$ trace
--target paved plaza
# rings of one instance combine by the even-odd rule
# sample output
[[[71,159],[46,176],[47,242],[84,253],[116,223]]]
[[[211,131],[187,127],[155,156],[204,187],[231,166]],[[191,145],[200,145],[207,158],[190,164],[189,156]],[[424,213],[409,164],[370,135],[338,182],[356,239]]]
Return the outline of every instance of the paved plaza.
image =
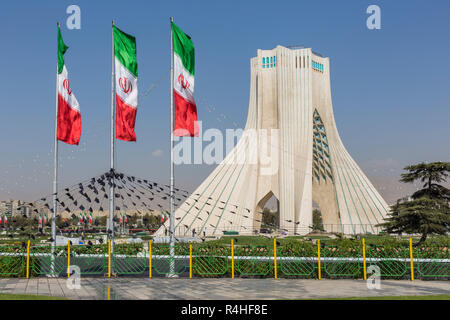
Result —
[[[68,289],[65,278],[34,278],[28,279],[11,278],[7,279],[0,279],[0,293],[21,294],[32,294],[64,297],[70,299],[87,299],[91,300],[148,299],[198,300],[207,299],[309,299],[314,298],[384,296],[411,295],[427,295],[450,294],[450,281],[418,281],[396,280],[382,280],[380,289],[368,289],[365,280],[346,280],[272,279],[188,279],[184,278],[174,279],[157,278],[153,279],[143,278],[116,278],[112,279],[98,278],[81,278],[81,289]]]

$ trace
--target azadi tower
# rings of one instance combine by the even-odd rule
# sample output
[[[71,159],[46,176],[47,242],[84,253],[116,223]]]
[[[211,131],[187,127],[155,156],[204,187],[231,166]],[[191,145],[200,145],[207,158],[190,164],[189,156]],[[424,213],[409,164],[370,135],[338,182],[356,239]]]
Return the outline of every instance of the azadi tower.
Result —
[[[257,56],[251,59],[250,99],[247,122],[242,136],[236,146],[186,201],[179,206],[175,213],[176,236],[192,236],[192,230],[197,235],[221,235],[225,231],[237,231],[241,234],[253,234],[260,229],[263,209],[269,199],[274,195],[279,202],[279,229],[291,235],[303,235],[311,232],[313,202],[320,207],[325,231],[349,234],[377,233],[376,224],[382,222],[389,209],[386,203],[344,147],[337,130],[332,108],[329,58],[325,58],[308,48],[278,46],[271,50],[258,50]],[[169,227],[169,221],[156,234],[164,236],[164,229]]]

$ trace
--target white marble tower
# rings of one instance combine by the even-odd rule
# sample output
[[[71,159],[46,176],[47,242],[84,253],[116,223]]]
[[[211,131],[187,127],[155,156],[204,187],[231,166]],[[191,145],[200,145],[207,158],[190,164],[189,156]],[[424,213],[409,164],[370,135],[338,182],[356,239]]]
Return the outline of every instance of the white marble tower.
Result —
[[[260,229],[262,212],[267,201],[274,195],[279,201],[280,218],[279,225],[280,229],[291,235],[303,235],[311,232],[313,200],[320,208],[324,226],[327,231],[350,234],[367,233],[377,233],[376,224],[382,222],[389,209],[386,203],[346,150],[339,136],[334,119],[331,96],[329,60],[307,48],[277,46],[271,50],[258,50],[257,56],[251,59],[250,99],[247,121],[243,136],[236,146],[183,204],[175,212],[176,236],[191,236],[194,228],[197,234],[218,235],[227,230],[237,231],[241,234],[251,234]],[[164,226],[156,234],[164,236]]]

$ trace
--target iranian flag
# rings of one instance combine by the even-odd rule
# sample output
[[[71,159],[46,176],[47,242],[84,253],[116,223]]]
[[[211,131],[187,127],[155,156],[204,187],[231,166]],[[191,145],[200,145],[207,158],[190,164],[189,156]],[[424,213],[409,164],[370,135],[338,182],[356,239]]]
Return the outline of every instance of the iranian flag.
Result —
[[[63,41],[61,34],[60,28],[58,25],[58,73],[57,77],[58,87],[58,105],[57,128],[57,139],[68,144],[78,145],[79,143],[81,132],[81,117],[79,104],[74,94],[70,88],[67,69],[64,62],[64,55],[68,48]]]
[[[93,220],[92,216],[92,212],[91,211],[89,219],[89,223],[92,224]]]
[[[174,113],[174,136],[186,136],[197,137],[199,132],[197,120],[197,108],[193,97],[194,89],[194,71],[195,63],[194,46],[190,36],[184,33],[175,23],[171,22],[172,29],[174,54],[173,58],[174,64],[174,76],[173,83],[174,89],[173,93],[175,109]]]
[[[136,141],[136,135],[134,131],[138,100],[138,95],[137,80],[138,74],[136,52],[136,38],[123,32],[113,25],[115,64],[116,110],[116,138],[125,141]]]
[[[162,211],[161,214],[162,218],[162,222],[164,222],[169,219],[169,213],[167,212]]]

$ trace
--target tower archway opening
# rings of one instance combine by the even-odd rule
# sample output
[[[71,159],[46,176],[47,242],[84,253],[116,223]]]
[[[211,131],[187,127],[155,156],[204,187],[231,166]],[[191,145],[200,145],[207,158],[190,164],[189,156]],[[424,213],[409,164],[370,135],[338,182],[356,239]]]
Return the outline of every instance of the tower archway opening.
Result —
[[[279,201],[273,192],[269,192],[263,199],[261,199],[257,206],[257,211],[261,212],[261,221],[259,233],[272,233],[278,230],[280,225],[279,205]]]

